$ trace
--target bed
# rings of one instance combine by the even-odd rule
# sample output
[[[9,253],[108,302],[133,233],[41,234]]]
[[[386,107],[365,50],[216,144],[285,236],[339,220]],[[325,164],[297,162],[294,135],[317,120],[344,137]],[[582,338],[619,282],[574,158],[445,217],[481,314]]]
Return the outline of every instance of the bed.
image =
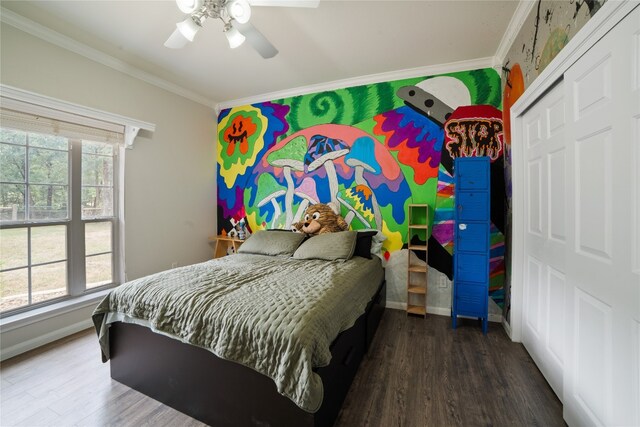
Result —
[[[371,341],[384,310],[385,292],[384,274],[379,258],[355,256],[344,259],[323,260],[312,257],[294,258],[307,243],[303,243],[293,254],[282,254],[273,233],[268,236],[270,254],[243,253],[156,274],[130,282],[114,290],[100,303],[93,316],[101,347],[103,361],[111,360],[111,374],[114,379],[210,425],[331,426],[337,415],[361,360]]]

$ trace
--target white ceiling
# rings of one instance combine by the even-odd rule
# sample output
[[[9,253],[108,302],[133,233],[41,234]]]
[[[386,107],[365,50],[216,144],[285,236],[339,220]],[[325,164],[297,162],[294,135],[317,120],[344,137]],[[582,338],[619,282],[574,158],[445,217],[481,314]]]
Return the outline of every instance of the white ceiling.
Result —
[[[193,42],[181,50],[168,49],[162,45],[183,16],[173,1],[3,1],[2,6],[25,17],[128,63],[144,71],[209,99],[213,103],[229,101],[287,89],[374,74],[493,56],[519,3],[515,0],[490,1],[478,0],[406,1],[322,1],[317,9],[303,8],[253,7],[251,22],[281,51],[275,58],[264,60],[246,43],[235,50],[229,49],[220,21],[208,20]]]

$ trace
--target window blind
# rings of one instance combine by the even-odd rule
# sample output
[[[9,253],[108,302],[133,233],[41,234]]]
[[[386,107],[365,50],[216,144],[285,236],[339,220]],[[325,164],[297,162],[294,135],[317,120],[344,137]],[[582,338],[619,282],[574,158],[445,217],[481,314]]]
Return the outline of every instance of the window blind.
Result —
[[[118,144],[124,144],[124,126],[88,117],[14,100],[3,98],[0,110],[0,127],[17,130],[61,136],[68,138],[79,139]]]

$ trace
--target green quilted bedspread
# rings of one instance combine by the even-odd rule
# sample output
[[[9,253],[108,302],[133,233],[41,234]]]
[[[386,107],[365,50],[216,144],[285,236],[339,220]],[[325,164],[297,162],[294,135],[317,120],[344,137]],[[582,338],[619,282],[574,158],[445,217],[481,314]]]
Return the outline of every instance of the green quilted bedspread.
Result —
[[[312,368],[329,365],[331,357],[330,345],[340,332],[352,326],[365,309],[383,279],[384,273],[379,260],[355,257],[348,261],[299,260],[287,258],[245,254],[238,254],[202,263],[166,271],[128,282],[114,289],[98,306],[93,314],[93,321],[97,331],[104,361],[109,359],[109,324],[116,321],[139,324],[183,342],[207,349],[219,357],[245,365],[273,379],[279,392],[308,412],[316,412],[322,403],[323,389],[322,381]]]

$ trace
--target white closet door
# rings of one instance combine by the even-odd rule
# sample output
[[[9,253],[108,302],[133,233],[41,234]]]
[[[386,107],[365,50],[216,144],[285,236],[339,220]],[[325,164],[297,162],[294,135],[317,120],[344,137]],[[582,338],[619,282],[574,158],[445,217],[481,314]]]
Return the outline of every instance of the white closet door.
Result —
[[[555,392],[562,400],[563,390],[564,330],[565,277],[566,227],[568,222],[566,218],[566,164],[564,131],[565,113],[563,82],[559,82],[524,115],[525,190],[527,195],[525,199],[525,251],[523,323],[523,343]]]
[[[567,227],[565,330],[566,340],[564,363],[564,417],[570,426],[601,425],[640,425],[640,375],[639,371],[640,319],[639,217],[640,199],[638,192],[640,109],[640,8],[636,8],[568,70],[564,77],[565,96],[567,108],[566,139],[567,188],[566,209],[571,222]]]

